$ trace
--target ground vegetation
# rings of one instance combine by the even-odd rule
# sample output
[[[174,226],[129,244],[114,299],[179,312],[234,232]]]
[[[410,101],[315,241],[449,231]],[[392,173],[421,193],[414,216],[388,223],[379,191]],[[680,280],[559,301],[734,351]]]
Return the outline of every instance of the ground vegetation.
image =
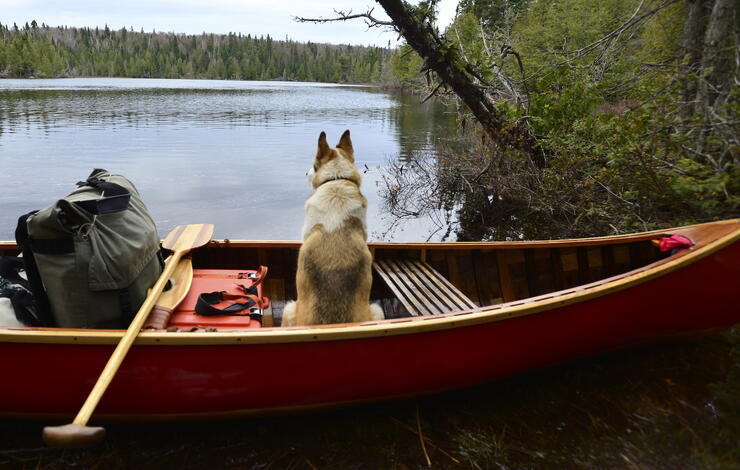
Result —
[[[402,219],[437,212],[446,213],[447,226],[439,229],[460,239],[508,239],[598,235],[660,228],[738,216],[740,212],[739,80],[740,58],[737,3],[724,0],[606,0],[602,2],[539,0],[462,0],[453,22],[441,33],[434,25],[434,1],[411,5],[400,0],[378,0],[383,7],[405,8],[407,18],[420,24],[434,40],[421,47],[409,27],[394,25],[408,43],[397,50],[391,61],[392,72],[404,85],[415,88],[422,96],[436,95],[450,100],[458,113],[459,137],[441,142],[438,155],[420,155],[415,161],[394,165],[386,176],[386,199],[389,212]],[[497,123],[475,111],[475,103],[436,68],[437,54],[444,54],[446,66],[457,68],[464,78],[462,86],[483,96],[478,102],[494,116]],[[415,188],[423,188],[424,197],[416,197]]]

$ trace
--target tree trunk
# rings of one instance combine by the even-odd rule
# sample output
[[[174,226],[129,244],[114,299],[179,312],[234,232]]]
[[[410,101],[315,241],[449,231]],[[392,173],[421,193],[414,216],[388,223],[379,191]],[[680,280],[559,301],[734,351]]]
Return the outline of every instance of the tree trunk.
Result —
[[[443,82],[447,84],[470,110],[480,124],[487,135],[492,141],[504,147],[509,146],[526,151],[534,156],[539,166],[543,166],[544,162],[535,138],[528,125],[510,122],[498,112],[483,88],[476,84],[461,60],[457,58],[457,51],[450,43],[440,37],[432,25],[418,17],[412,6],[402,0],[376,0],[384,9],[408,44],[424,59],[426,68],[435,72]]]
[[[686,60],[686,64],[693,73],[697,73],[700,66],[707,22],[709,16],[711,5],[707,0],[688,0],[682,40],[682,51]],[[683,101],[688,104],[684,108],[684,116],[689,116],[695,107],[693,103],[696,98],[697,88],[697,81],[693,77],[683,82],[682,93]]]
[[[724,97],[728,94],[732,85],[732,61],[734,53],[732,49],[735,39],[732,29],[735,19],[736,0],[715,0],[708,23],[704,40],[701,60],[700,79],[698,84],[697,97],[697,103],[705,109],[713,107]]]

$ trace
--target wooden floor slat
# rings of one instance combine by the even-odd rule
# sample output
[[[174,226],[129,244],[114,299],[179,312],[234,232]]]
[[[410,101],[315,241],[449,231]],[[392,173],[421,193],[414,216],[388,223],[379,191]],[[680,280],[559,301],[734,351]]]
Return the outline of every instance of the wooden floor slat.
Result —
[[[433,292],[436,292],[436,296],[439,300],[438,305],[438,311],[440,312],[458,309],[458,305],[451,299],[447,293],[440,291],[438,285],[433,280],[428,277],[426,273],[422,271],[419,265],[421,263],[417,262],[418,263],[408,263],[409,269],[416,274],[421,281]]]
[[[451,311],[477,308],[476,304],[433,268],[425,262],[415,259],[388,259],[376,261],[373,266],[383,280],[411,315],[431,315]]]
[[[396,266],[405,273],[413,284],[419,288],[424,295],[424,300],[428,309],[432,312],[444,311],[447,307],[441,303],[441,302],[428,287],[425,283],[421,281],[412,267],[414,263],[407,263],[402,260],[398,260]]]
[[[388,275],[393,278],[396,283],[407,296],[407,300],[414,304],[416,311],[424,315],[430,315],[435,313],[435,308],[424,295],[419,288],[393,260],[381,261],[386,267]]]
[[[461,309],[477,308],[477,305],[438,272],[428,264],[424,262],[420,262],[419,265],[422,269],[444,292],[448,294],[450,299],[454,300]]]
[[[263,291],[263,296],[270,298],[270,306],[263,315],[263,327],[275,326],[279,324],[286,301],[285,296],[284,283],[283,279],[277,278],[269,278],[264,280]]]
[[[383,261],[379,261],[372,264],[375,269],[391,290],[401,302],[410,314],[419,315],[418,311],[409,300],[410,293],[406,290],[405,286],[396,283],[396,279],[389,274],[390,270],[387,264]]]

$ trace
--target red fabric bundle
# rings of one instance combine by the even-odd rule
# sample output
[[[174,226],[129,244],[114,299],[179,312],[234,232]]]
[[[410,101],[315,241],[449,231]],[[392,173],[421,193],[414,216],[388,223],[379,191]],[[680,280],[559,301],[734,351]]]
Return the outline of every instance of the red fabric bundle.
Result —
[[[672,251],[672,250],[679,251],[693,246],[693,242],[688,238],[684,236],[674,234],[669,236],[665,236],[660,239],[658,247],[661,252]]]

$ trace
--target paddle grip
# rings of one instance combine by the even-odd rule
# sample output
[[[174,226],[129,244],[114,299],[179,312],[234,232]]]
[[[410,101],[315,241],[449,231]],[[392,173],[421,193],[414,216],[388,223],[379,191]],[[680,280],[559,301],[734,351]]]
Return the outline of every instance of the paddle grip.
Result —
[[[158,305],[155,305],[149,315],[146,322],[143,327],[145,329],[150,329],[161,330],[166,328],[173,312],[173,309],[172,309]]]

